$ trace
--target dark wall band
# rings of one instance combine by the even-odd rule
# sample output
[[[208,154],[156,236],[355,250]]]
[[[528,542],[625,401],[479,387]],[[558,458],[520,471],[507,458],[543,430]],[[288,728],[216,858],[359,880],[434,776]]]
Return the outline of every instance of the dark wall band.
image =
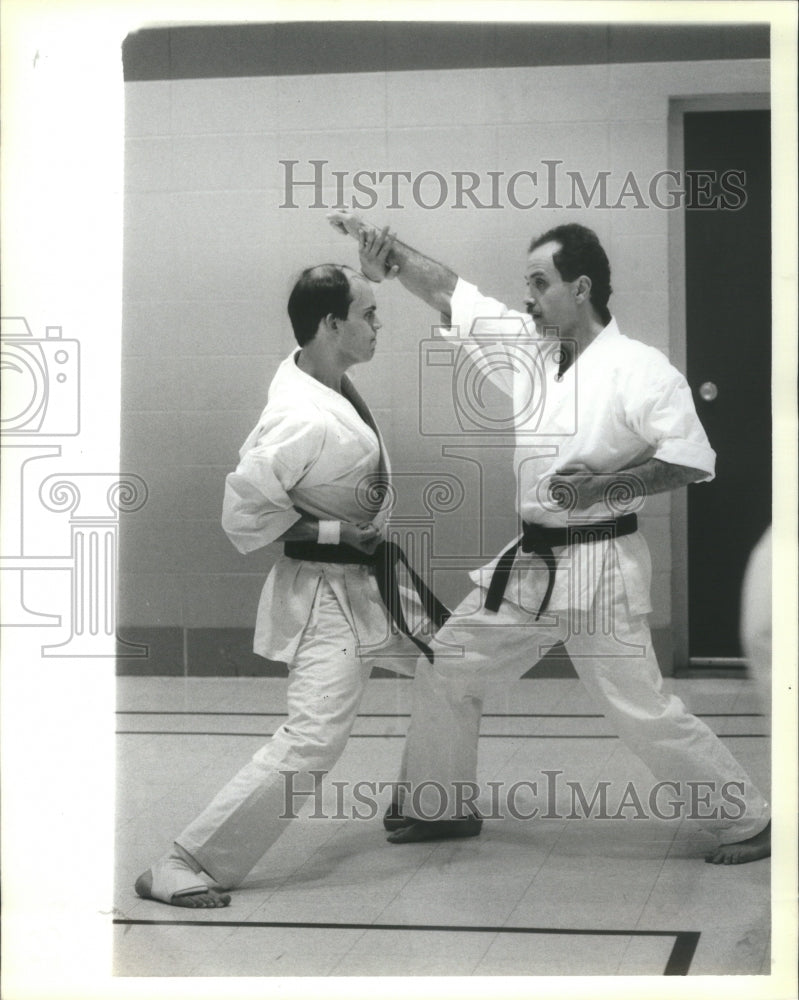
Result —
[[[201,25],[143,29],[128,35],[123,45],[124,80],[135,81],[446,69],[769,58],[769,24],[657,24],[463,23],[377,22],[322,22]]]

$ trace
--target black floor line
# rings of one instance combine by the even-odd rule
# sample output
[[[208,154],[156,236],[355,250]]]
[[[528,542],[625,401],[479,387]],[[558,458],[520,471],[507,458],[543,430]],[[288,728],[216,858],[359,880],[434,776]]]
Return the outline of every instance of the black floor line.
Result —
[[[663,975],[687,975],[700,937],[700,932],[688,931],[658,930],[592,929],[489,926],[473,926],[389,924],[326,922],[194,920],[163,920],[124,918],[115,918],[112,924],[128,926],[167,926],[263,928],[334,929],[479,933],[532,934],[588,936],[671,937],[675,939]]]
[[[179,731],[117,730],[115,735],[147,735],[192,736],[247,737],[271,738],[275,733],[204,731]],[[619,739],[616,734],[519,734],[508,733],[488,734],[480,733],[480,739],[584,739],[596,740]],[[406,739],[405,733],[385,734],[351,734],[348,739]],[[753,733],[730,734],[716,733],[719,739],[741,738],[767,738],[769,734]]]
[[[687,975],[691,965],[700,937],[700,932],[679,932],[677,935],[663,975]]]
[[[235,717],[286,717],[287,713],[283,711],[273,712],[213,711],[186,710],[117,710],[116,715],[179,716],[212,716]],[[483,713],[482,718],[603,718],[602,713]],[[748,712],[736,712],[734,713],[693,713],[697,718],[762,718],[762,713]],[[358,712],[358,718],[410,718],[410,713],[378,713]]]

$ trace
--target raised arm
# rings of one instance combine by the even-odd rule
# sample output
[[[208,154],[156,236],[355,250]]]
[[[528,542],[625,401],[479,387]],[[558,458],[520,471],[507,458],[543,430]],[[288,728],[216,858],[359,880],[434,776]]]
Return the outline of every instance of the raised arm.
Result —
[[[407,289],[442,314],[450,315],[451,296],[459,277],[446,266],[423,254],[397,239],[387,237],[387,229],[381,230],[348,209],[340,209],[327,214],[329,221],[335,229],[358,240],[361,251],[372,249],[376,240],[381,238],[382,259],[385,263],[384,275],[363,272],[375,280],[396,276]]]

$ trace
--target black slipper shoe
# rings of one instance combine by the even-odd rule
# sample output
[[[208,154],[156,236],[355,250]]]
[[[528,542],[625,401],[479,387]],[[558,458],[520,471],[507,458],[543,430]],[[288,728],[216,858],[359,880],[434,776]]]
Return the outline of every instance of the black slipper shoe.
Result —
[[[394,831],[387,839],[391,843],[398,844],[420,842],[433,840],[475,837],[481,832],[482,820],[474,816],[453,820],[429,821],[413,820],[407,821],[405,825]]]
[[[387,831],[392,832],[397,830],[414,821],[410,818],[403,816],[398,804],[393,801],[384,814],[383,819],[383,826]]]

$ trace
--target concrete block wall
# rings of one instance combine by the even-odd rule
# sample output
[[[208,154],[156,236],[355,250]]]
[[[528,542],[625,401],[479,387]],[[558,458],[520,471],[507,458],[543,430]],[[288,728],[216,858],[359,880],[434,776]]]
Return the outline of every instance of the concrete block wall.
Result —
[[[122,523],[119,621],[124,635],[152,645],[147,662],[120,661],[120,669],[156,672],[258,672],[264,665],[246,651],[258,597],[274,553],[237,554],[219,527],[224,477],[236,464],[238,449],[263,406],[270,378],[294,344],[284,307],[293,278],[302,267],[330,260],[356,265],[355,246],[329,229],[324,213],[338,198],[334,171],[347,171],[346,199],[355,171],[438,171],[449,183],[448,203],[434,210],[415,203],[409,185],[400,188],[402,208],[393,208],[389,181],[376,186],[377,205],[367,215],[509,304],[521,304],[525,250],[531,236],[563,221],[580,221],[596,229],[612,261],[614,294],[610,303],[623,331],[672,354],[668,300],[668,212],[653,206],[637,209],[631,196],[619,208],[569,207],[572,190],[566,171],[579,172],[589,187],[600,171],[609,171],[608,190],[614,203],[630,171],[644,185],[668,164],[668,101],[677,97],[768,91],[768,60],[739,58],[402,69],[394,56],[372,72],[300,72],[202,77],[163,72],[161,78],[126,81],[126,154],[124,251],[122,469],[142,475],[151,490],[146,508]],[[395,283],[384,283],[376,292],[383,327],[375,360],[351,373],[383,430],[397,473],[460,475],[467,488],[467,501],[436,521],[436,545],[448,555],[487,559],[516,532],[510,447],[482,450],[484,495],[478,498],[474,463],[442,456],[443,439],[420,433],[419,405],[441,405],[420,387],[420,346],[439,318]],[[546,160],[558,161],[557,207],[515,208],[503,188],[501,209],[453,208],[453,171],[474,171],[481,179],[480,199],[489,199],[490,171],[538,171],[538,186],[519,180],[518,199],[545,198]],[[666,496],[650,500],[643,522],[654,563],[652,624],[667,662],[671,613],[671,504]],[[321,196],[310,186],[287,188],[287,161],[295,161],[295,179],[313,178],[312,160],[326,160]],[[446,572],[438,580],[446,600],[456,601],[467,589],[465,574]],[[437,194],[433,177],[418,190],[429,205]]]

